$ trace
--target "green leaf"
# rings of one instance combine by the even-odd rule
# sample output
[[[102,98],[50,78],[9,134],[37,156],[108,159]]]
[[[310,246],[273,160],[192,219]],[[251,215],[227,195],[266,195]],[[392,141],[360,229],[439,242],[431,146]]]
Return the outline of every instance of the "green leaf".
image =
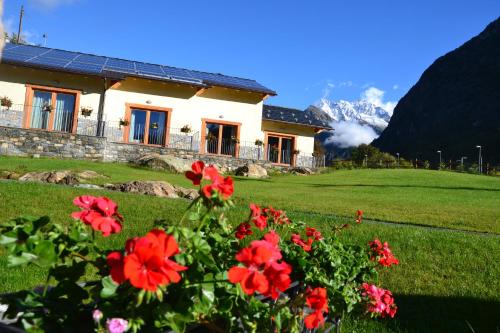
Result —
[[[33,261],[37,259],[37,256],[31,253],[24,252],[20,254],[22,255],[9,255],[8,258],[8,267],[13,267],[21,265],[24,265]]]
[[[49,266],[55,262],[57,258],[54,244],[50,241],[46,240],[38,243],[34,249],[34,253],[38,256],[38,260],[35,262],[40,266]]]
[[[107,276],[102,279],[102,284],[103,288],[101,291],[100,296],[103,298],[108,298],[112,297],[115,293],[119,285],[112,280],[111,276]]]
[[[14,243],[18,240],[17,239],[16,237],[10,237],[6,235],[1,235],[0,238],[0,245],[7,245],[9,244]]]

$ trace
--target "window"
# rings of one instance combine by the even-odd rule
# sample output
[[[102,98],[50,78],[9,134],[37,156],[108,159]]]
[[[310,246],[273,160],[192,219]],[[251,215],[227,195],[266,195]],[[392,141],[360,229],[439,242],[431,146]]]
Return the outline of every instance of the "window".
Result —
[[[76,125],[78,114],[77,110],[80,92],[64,89],[35,86],[27,85],[27,99],[25,107],[26,116],[25,121],[25,127],[29,128],[72,133],[76,131]]]
[[[202,122],[202,152],[212,154],[227,155],[237,157],[238,155],[238,150],[240,126],[242,124],[236,123],[207,120],[203,119]]]
[[[284,164],[293,165],[294,161],[293,157],[294,155],[295,137],[278,134],[266,134],[266,153],[267,159],[271,162],[279,164]]]
[[[127,142],[163,146],[167,144],[168,133],[169,129],[169,113],[172,109],[137,105],[127,104],[127,107],[125,119],[128,120],[128,124],[125,128],[125,136],[124,141]]]

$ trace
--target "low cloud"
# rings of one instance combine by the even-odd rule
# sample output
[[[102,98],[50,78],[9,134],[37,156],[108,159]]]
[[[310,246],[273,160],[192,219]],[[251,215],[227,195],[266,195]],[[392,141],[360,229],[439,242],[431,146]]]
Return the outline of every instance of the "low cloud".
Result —
[[[49,9],[53,9],[60,6],[73,4],[77,2],[77,0],[31,0],[30,2],[35,6],[40,8]]]
[[[384,102],[384,99],[385,91],[379,89],[373,86],[372,86],[368,88],[361,94],[361,99],[369,102],[388,111],[391,116],[392,114],[394,109],[397,104],[398,103],[394,101],[390,101]]]
[[[334,122],[332,125],[334,129],[333,135],[326,140],[325,144],[334,144],[341,148],[355,147],[359,145],[364,143],[366,144],[371,143],[374,139],[378,137],[377,133],[368,125],[361,125],[357,123],[353,122]]]

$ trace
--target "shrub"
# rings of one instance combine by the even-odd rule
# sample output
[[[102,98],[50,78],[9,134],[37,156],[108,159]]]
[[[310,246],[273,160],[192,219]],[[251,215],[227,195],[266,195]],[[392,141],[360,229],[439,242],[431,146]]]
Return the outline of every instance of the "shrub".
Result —
[[[180,333],[193,326],[209,331],[292,332],[334,325],[343,314],[378,317],[393,317],[397,309],[390,291],[378,287],[371,283],[377,279],[376,267],[399,264],[386,243],[375,240],[366,246],[345,245],[336,235],[350,224],[336,226],[328,236],[302,222],[292,222],[282,210],[251,204],[247,218],[234,229],[227,219],[225,212],[232,207],[231,199],[234,189],[232,177],[222,177],[215,168],[197,161],[186,175],[199,189],[200,197],[193,201],[178,226],[158,225],[145,235],[129,239],[121,248],[110,251],[100,247],[96,241],[97,237],[111,237],[121,231],[124,221],[115,203],[106,197],[83,196],[75,198],[74,203],[80,209],[71,215],[76,221],[66,226],[54,223],[48,218],[20,218],[0,226],[0,243],[7,249],[9,266],[36,265],[47,268],[47,282],[42,291],[25,290],[1,297],[0,301],[8,306],[7,317],[20,316],[16,324],[29,332],[55,332],[77,328],[96,332],[151,331],[161,332],[170,329]],[[98,277],[96,281],[81,284],[86,272]],[[363,212],[356,211],[356,223],[361,223]],[[196,226],[189,228],[182,226],[186,219]]]

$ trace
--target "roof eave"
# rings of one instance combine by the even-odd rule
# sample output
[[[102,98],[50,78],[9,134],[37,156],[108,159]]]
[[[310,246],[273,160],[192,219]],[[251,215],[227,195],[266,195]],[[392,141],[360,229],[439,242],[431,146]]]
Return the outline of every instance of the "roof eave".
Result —
[[[335,130],[331,127],[323,126],[311,124],[301,123],[294,122],[290,122],[279,120],[271,119],[262,117],[264,118],[261,119],[268,121],[278,122],[282,123],[291,124],[302,126],[310,127],[312,128],[316,128],[324,130]]]

